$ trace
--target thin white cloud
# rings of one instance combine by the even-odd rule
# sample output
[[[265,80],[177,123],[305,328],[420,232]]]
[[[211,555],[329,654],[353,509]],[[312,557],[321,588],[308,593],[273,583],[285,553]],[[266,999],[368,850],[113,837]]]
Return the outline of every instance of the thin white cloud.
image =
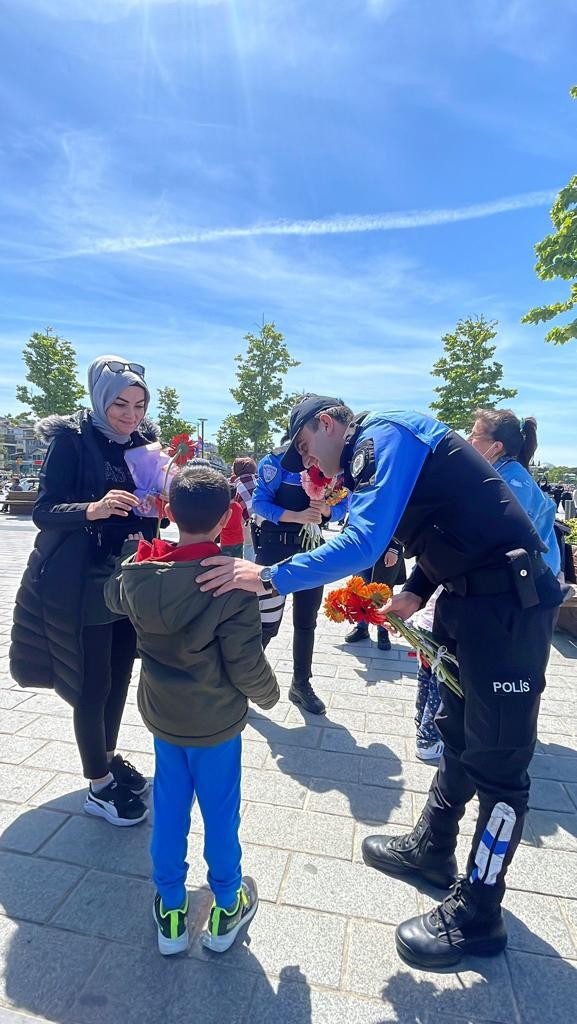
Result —
[[[528,208],[550,205],[557,194],[553,189],[526,193],[462,207],[407,211],[370,215],[342,215],[321,219],[264,222],[242,227],[230,227],[195,230],[170,235],[128,236],[96,240],[70,254],[75,255],[120,253],[171,246],[201,244],[230,239],[269,236],[295,236],[306,237],[326,235],[404,230],[443,225],[487,217]]]

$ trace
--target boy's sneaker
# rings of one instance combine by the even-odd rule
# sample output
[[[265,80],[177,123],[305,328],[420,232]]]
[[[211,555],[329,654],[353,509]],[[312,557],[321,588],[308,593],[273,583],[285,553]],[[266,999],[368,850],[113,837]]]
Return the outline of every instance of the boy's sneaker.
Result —
[[[157,926],[159,952],[163,955],[171,955],[187,951],[189,939],[187,924],[188,902],[188,893],[182,908],[174,910],[165,910],[160,896],[157,892],[153,905],[153,916]]]
[[[115,826],[133,826],[143,821],[148,816],[149,811],[145,804],[125,786],[119,785],[115,780],[102,789],[95,793],[90,785],[84,805],[84,809],[86,813],[104,818]]]
[[[250,920],[254,915],[258,906],[258,894],[256,885],[253,879],[245,877],[238,892],[236,903],[228,908],[218,907],[214,902],[211,909],[207,929],[201,938],[204,946],[216,952],[223,952],[229,949],[234,942],[239,932]]]
[[[122,758],[120,754],[116,754],[110,763],[109,769],[118,784],[128,787],[134,795],[141,796],[150,789],[150,781],[143,775],[128,761]]]
[[[440,740],[425,746],[416,746],[415,754],[418,759],[424,762],[434,762],[439,760],[444,750],[444,742]]]

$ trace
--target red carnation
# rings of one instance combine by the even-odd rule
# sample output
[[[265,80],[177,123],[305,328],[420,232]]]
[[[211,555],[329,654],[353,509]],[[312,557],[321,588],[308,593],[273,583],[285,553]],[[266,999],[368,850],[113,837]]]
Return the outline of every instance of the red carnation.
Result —
[[[196,446],[187,433],[182,433],[173,437],[167,449],[167,453],[172,459],[171,465],[174,463],[179,466],[184,466],[190,459],[195,458]]]

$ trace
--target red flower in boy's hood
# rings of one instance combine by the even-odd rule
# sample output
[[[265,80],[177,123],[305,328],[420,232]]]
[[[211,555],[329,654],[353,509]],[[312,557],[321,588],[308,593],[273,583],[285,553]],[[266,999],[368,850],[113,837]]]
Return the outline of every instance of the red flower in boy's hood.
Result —
[[[195,444],[186,433],[182,433],[173,437],[167,449],[167,453],[176,465],[182,466],[195,456],[196,448]]]

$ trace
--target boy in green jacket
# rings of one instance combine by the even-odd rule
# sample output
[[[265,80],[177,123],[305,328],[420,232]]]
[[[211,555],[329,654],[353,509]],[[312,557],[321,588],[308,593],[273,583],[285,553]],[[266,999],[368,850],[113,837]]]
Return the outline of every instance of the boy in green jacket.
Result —
[[[206,466],[181,468],[170,486],[168,512],[180,530],[177,545],[163,540],[141,541],[137,551],[105,585],[105,599],[111,610],[128,616],[136,629],[141,660],[138,706],[145,723],[154,736],[156,763],[154,783],[154,821],[151,851],[156,892],[154,907],[160,953],[169,954],[184,951],[188,946],[186,875],[186,852],[192,802],[196,794],[204,823],[208,882],[215,897],[203,943],[218,953],[230,948],[242,926],[254,915],[259,900],[253,880],[242,878],[238,832],[240,817],[241,733],[247,720],[248,698],[264,709],[271,709],[279,699],[278,683],[262,649],[260,618],[257,597],[237,590],[216,601],[210,593],[202,593],[195,581],[203,558],[220,552],[214,541],[230,517],[230,490],[225,476]]]

